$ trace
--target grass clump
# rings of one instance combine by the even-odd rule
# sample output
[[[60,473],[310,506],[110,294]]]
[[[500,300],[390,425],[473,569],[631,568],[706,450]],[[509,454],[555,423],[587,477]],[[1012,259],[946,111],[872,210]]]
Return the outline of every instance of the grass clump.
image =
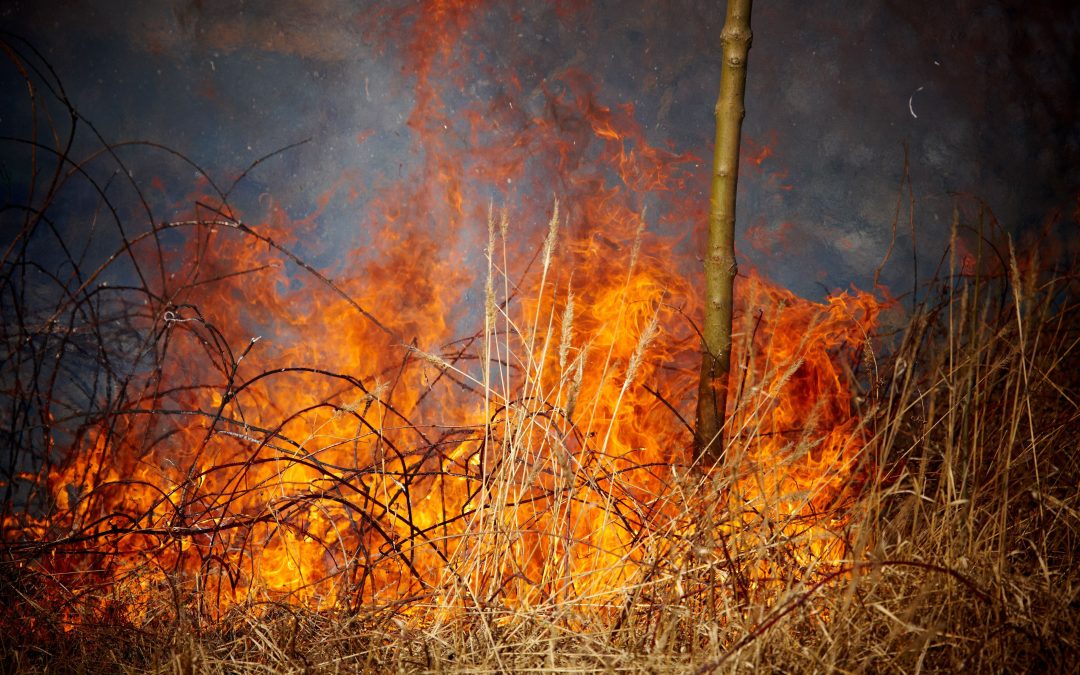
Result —
[[[240,505],[201,531],[191,519],[169,531],[143,513],[118,522],[124,501],[104,498],[122,478],[86,484],[89,495],[67,494],[71,513],[98,497],[113,510],[104,520],[64,519],[61,494],[50,516],[36,520],[9,510],[5,521],[2,648],[7,669],[156,672],[496,672],[554,671],[655,672],[1065,672],[1077,659],[1080,580],[1075,553],[1080,522],[1077,340],[1074,260],[1046,262],[1006,241],[1000,254],[961,259],[956,235],[943,272],[920,303],[871,338],[848,301],[803,305],[744,281],[742,316],[740,380],[724,467],[698,467],[688,453],[691,434],[679,421],[695,374],[693,341],[673,327],[670,288],[635,297],[640,272],[653,273],[636,232],[614,307],[600,303],[582,269],[571,286],[556,270],[558,210],[542,250],[535,298],[513,311],[513,284],[504,277],[507,221],[491,218],[482,326],[465,349],[406,349],[406,364],[428,383],[412,395],[434,397],[441,378],[468,395],[483,419],[436,436],[390,396],[394,384],[348,386],[321,397],[333,415],[299,417],[310,431],[297,438],[287,425],[225,425],[228,441],[249,449],[245,460],[207,464],[171,489]],[[286,588],[258,587],[256,554],[214,547],[232,528],[245,531],[268,547],[281,539],[284,559],[302,567],[316,560],[325,576]],[[832,330],[843,316],[853,332],[828,348],[827,361],[842,368],[845,399],[814,389],[795,429],[773,413],[812,384],[816,329]],[[366,506],[340,512],[336,540],[312,523],[363,493]],[[798,317],[805,331],[778,348],[783,317]],[[182,537],[166,558],[120,565],[142,546],[150,559]],[[334,449],[352,444],[356,464],[343,466]],[[664,417],[666,435],[635,423]],[[633,446],[655,433],[653,451]],[[228,418],[228,402],[219,402],[218,422]],[[351,436],[334,425],[351,419]],[[131,416],[115,408],[102,419]]]

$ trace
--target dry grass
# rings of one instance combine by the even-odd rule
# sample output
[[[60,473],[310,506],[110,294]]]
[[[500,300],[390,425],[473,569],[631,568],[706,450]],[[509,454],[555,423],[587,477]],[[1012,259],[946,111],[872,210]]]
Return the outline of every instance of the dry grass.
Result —
[[[444,581],[440,602],[458,608],[451,612],[422,611],[437,594],[316,612],[296,604],[244,603],[215,618],[200,615],[175,594],[162,593],[160,614],[146,621],[133,620],[109,587],[71,589],[66,603],[87,592],[111,597],[83,622],[62,624],[52,605],[65,581],[35,568],[33,558],[54,553],[5,545],[3,666],[16,671],[131,672],[763,672],[1066,672],[1079,659],[1080,569],[1075,558],[1080,520],[1077,402],[1080,391],[1074,269],[1051,274],[1029,252],[1021,260],[1011,246],[999,264],[979,259],[965,272],[953,255],[949,270],[893,337],[888,351],[863,350],[860,399],[865,436],[863,489],[823,518],[843,520],[844,557],[808,556],[810,531],[762,507],[759,518],[734,521],[722,506],[733,484],[730,474],[705,475],[693,468],[678,473],[671,484],[685,510],[666,522],[692,526],[649,534],[637,549],[655,555],[620,586],[594,596],[555,592],[538,601],[514,604],[478,600],[476,578],[504,585],[507,562],[495,548],[457,558],[456,581]],[[517,400],[546,397],[549,410],[587,406],[589,402],[570,402],[582,388],[580,361],[563,346],[573,327],[573,302],[564,302],[562,315],[534,315],[528,330],[511,328],[496,345],[497,324],[511,320],[495,302],[490,281],[484,326],[487,355],[536,355]],[[509,457],[489,474],[491,507],[474,513],[494,521],[474,527],[474,536],[514,539],[512,512],[538,471],[498,468],[525,465],[543,439],[562,434],[555,422],[519,411],[486,428],[487,443]],[[618,397],[637,385],[632,373],[647,359],[657,326],[651,321],[640,334]],[[489,400],[508,402],[508,373],[485,370],[473,384]],[[440,372],[472,376],[438,355],[425,356]],[[780,386],[798,365],[778,364],[770,376]],[[549,510],[568,508],[555,481]],[[731,443],[728,457],[739,457],[739,443],[753,444],[752,432]],[[551,241],[544,245],[542,277],[550,264]],[[540,372],[547,363],[560,370],[554,381]],[[803,438],[792,455],[808,452],[813,442]],[[507,334],[521,341],[515,353]],[[609,487],[607,507],[617,512]],[[565,500],[581,494],[566,487]],[[727,557],[716,555],[720,538]]]
[[[99,137],[91,160],[72,160],[77,116],[45,66],[26,84],[42,95],[41,130],[22,142],[34,191],[2,213],[11,236],[0,257],[0,440],[12,449],[0,470],[0,669],[15,672],[838,672],[1070,672],[1080,660],[1080,497],[1080,377],[1077,260],[1040,261],[1038,247],[1020,250],[975,228],[976,251],[964,261],[955,235],[942,274],[896,326],[831,346],[826,360],[845,366],[842,396],[821,396],[792,430],[766,424],[770,410],[804,386],[818,311],[782,358],[755,311],[743,311],[735,413],[723,467],[696,467],[686,453],[692,437],[681,420],[699,363],[694,334],[669,302],[672,261],[654,264],[638,222],[602,241],[604,259],[621,255],[607,312],[597,319],[595,269],[562,270],[557,213],[528,273],[511,279],[514,246],[506,218],[489,222],[486,281],[476,334],[440,350],[399,339],[394,322],[354,297],[365,284],[334,283],[281,243],[290,233],[246,226],[233,217],[227,190],[212,183],[189,221],[160,223],[115,149]],[[332,356],[353,356],[369,333],[393,342],[389,362],[373,347],[348,365],[298,362],[286,348],[266,358],[250,332],[214,323],[263,302],[247,294],[287,265],[333,299],[326,312],[363,328],[327,340],[325,316],[302,324]],[[72,182],[112,229],[94,225],[76,249],[57,222]],[[856,408],[844,432],[855,452],[827,445],[829,407]],[[650,436],[626,451],[627,423],[648,418]],[[133,202],[150,225],[123,230]],[[645,293],[631,283],[650,268],[656,276]],[[448,393],[468,400],[447,420]],[[442,318],[422,308],[402,323]],[[815,465],[813,481],[785,479]],[[796,308],[769,306],[768,321]],[[412,292],[409,280],[380,297]],[[239,268],[228,256],[255,251]]]

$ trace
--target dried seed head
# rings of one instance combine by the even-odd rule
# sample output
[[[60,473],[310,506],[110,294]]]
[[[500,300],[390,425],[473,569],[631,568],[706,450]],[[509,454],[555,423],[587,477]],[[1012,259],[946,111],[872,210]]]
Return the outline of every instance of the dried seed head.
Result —
[[[569,387],[566,408],[566,415],[567,419],[572,420],[582,385],[584,365],[588,348],[585,346],[575,360],[575,368],[574,375]]]
[[[551,259],[557,238],[559,223],[559,204],[557,198],[554,203],[552,216],[549,222],[549,229],[543,245],[543,268],[545,272],[549,269]]]
[[[652,318],[639,337],[638,342],[630,359],[627,371],[624,387],[629,386],[632,382],[640,366],[643,361],[644,355],[651,343],[659,333],[657,313],[654,313]]]
[[[494,332],[496,309],[493,274],[494,276],[493,261],[495,242],[495,220],[493,206],[489,202],[489,208],[487,225],[488,229],[488,241],[486,254],[488,265],[487,277],[485,283],[485,329],[488,334]],[[505,222],[505,211],[502,211],[501,221]]]
[[[774,397],[778,397],[787,383],[804,363],[803,359],[799,358],[793,362],[778,380],[776,380],[771,390],[770,395]]]
[[[441,371],[445,371],[454,367],[451,364],[438,355],[424,351],[411,345],[406,348],[414,355],[438,368]]]
[[[572,326],[574,315],[574,296],[572,290],[568,290],[566,306],[563,313],[561,331],[561,339],[559,349],[559,358],[560,372],[565,374],[568,353],[571,345],[572,335]]]
[[[493,333],[495,328],[495,319],[497,312],[497,307],[493,282],[490,273],[485,285],[485,331],[489,334]]]
[[[509,224],[508,219],[508,213],[505,207],[500,211],[499,228],[501,237],[504,241],[507,237]]]

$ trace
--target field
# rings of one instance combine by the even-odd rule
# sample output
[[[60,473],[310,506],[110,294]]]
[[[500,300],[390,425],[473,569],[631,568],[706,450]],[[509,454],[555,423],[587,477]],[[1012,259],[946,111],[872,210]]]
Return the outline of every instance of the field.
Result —
[[[468,206],[459,168],[439,154],[435,185],[396,185],[367,202],[385,223],[339,262],[316,265],[315,220],[272,209],[248,222],[233,206],[236,186],[279,152],[260,159],[230,185],[216,182],[177,152],[152,144],[109,145],[103,138],[79,161],[66,132],[85,123],[52,87],[50,127],[25,143],[29,191],[7,205],[0,291],[4,462],[0,566],[0,664],[12,672],[1069,672],[1079,660],[1080,373],[1076,241],[1058,237],[1080,214],[1059,214],[1034,238],[1013,237],[985,207],[960,202],[931,282],[909,289],[833,292],[820,302],[801,298],[769,281],[768,270],[743,270],[738,278],[732,390],[722,461],[706,466],[694,457],[690,424],[700,360],[698,266],[631,196],[680,179],[682,158],[648,148],[630,112],[597,108],[587,96],[559,101],[586,108],[594,152],[620,181],[594,175],[563,202],[514,211]],[[154,219],[151,192],[126,170],[127,152],[160,153],[163,162],[189,162],[199,179],[175,218]],[[688,208],[671,189],[660,213]]]

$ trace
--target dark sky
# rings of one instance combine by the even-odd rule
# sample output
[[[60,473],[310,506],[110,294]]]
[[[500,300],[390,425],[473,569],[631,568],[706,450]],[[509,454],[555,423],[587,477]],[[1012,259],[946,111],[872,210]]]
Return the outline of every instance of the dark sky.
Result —
[[[817,297],[824,288],[866,287],[889,242],[908,146],[921,272],[932,269],[943,250],[954,203],[970,209],[981,200],[1014,232],[1033,229],[1055,208],[1073,209],[1080,181],[1077,86],[1080,2],[943,1],[758,1],[754,10],[744,137],[747,150],[739,201],[740,255],[798,293]],[[256,158],[304,138],[312,141],[258,167],[235,196],[240,209],[256,210],[271,200],[295,218],[313,216],[320,239],[353,242],[366,221],[355,214],[372,204],[364,189],[421,167],[417,152],[417,57],[426,47],[415,26],[433,20],[436,3],[359,3],[345,0],[236,2],[7,1],[0,12],[0,27],[21,51],[23,37],[50,63],[81,115],[108,141],[147,140],[179,150],[225,183]],[[436,67],[448,133],[459,133],[453,147],[467,155],[474,140],[460,128],[462,112],[498,102],[533,118],[560,114],[551,101],[572,82],[567,73],[585,74],[594,105],[630,112],[648,143],[677,155],[709,158],[724,2],[620,0],[589,2],[482,3],[464,14],[461,37],[468,42],[447,73]],[[138,179],[163,185],[155,218],[167,218],[194,191],[198,176],[191,168],[160,153],[131,151],[124,157]],[[0,65],[0,136],[29,136],[27,92],[11,60]],[[483,211],[489,198],[508,203],[548,200],[564,183],[550,180],[473,186],[468,194]],[[905,211],[896,254],[883,279],[901,292],[911,287],[911,247]],[[19,195],[26,172],[24,151],[7,142],[0,149],[5,194]],[[699,173],[674,188],[704,205],[705,164],[686,161],[683,168]],[[701,228],[688,213],[673,218],[660,207],[649,226],[663,232]],[[310,249],[319,264],[335,265],[333,245]],[[318,200],[334,188],[360,194],[353,199]],[[556,119],[567,138],[573,136],[571,121]],[[463,252],[480,245],[462,235]]]

